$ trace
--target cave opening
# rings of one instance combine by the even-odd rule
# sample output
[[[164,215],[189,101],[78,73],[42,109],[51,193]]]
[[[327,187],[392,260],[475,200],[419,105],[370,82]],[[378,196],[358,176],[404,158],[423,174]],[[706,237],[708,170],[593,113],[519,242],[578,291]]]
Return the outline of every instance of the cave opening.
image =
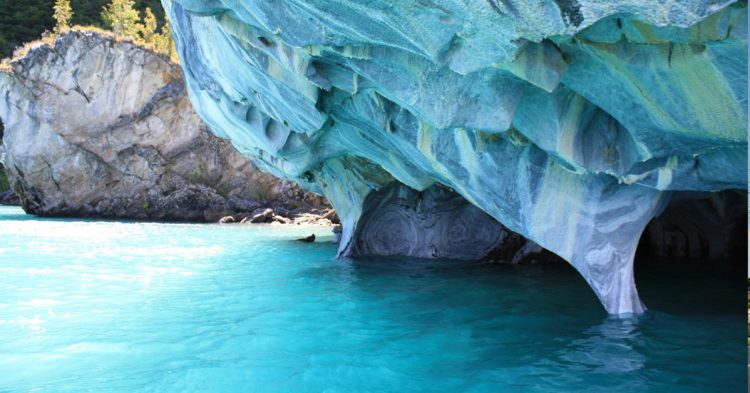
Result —
[[[677,312],[744,312],[748,254],[748,199],[746,190],[728,190],[720,192],[676,192],[664,210],[649,222],[642,235],[637,249],[634,263],[635,279],[641,299],[650,309]]]
[[[730,190],[721,192],[674,192],[667,204],[642,232],[633,266],[638,295],[648,309],[659,312],[692,314],[722,312],[743,313],[747,269],[748,203],[746,190]],[[579,279],[585,279],[595,292],[597,283],[593,284],[560,257],[507,228],[449,188],[436,185],[420,192],[398,183],[369,194],[363,206],[363,214],[355,230],[349,256],[356,257],[398,256],[434,259],[477,260],[494,265],[540,265],[517,270],[531,272],[548,271],[551,278],[566,271]]]

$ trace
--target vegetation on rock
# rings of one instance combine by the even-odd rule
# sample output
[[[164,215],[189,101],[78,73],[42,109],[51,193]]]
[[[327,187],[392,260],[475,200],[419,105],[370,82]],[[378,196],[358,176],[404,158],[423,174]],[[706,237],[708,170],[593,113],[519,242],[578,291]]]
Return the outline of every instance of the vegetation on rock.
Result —
[[[68,28],[73,15],[72,9],[70,4],[70,0],[56,0],[54,8],[54,18],[56,22],[54,32],[59,33],[66,28]]]
[[[279,208],[288,211],[293,205],[305,207],[305,211],[328,207],[322,198],[306,193],[298,186],[262,172],[233,148],[229,142],[213,135],[194,112],[183,83],[181,69],[163,54],[155,52],[135,39],[93,29],[79,30],[75,27],[27,49],[25,56],[12,59],[0,76],[0,90],[6,92],[8,104],[0,106],[0,117],[14,126],[7,131],[2,149],[9,179],[26,212],[46,216],[104,217],[138,219],[194,221],[215,221],[227,215],[250,216],[256,209]],[[254,196],[252,185],[260,187],[267,197],[262,200]],[[69,92],[67,82],[76,79],[75,89]]]
[[[38,38],[44,31],[52,31],[56,24],[54,16],[54,7],[57,0],[0,0],[0,57],[4,58],[10,56],[15,48]],[[72,15],[69,21],[69,25],[75,25],[94,26],[104,28],[106,23],[100,18],[103,8],[108,4],[110,0],[70,0]],[[157,20],[157,28],[161,29],[165,25],[164,11],[159,0],[134,0],[134,7],[139,13],[144,12],[149,7]]]
[[[2,192],[10,188],[6,173],[4,168],[2,164],[0,164],[0,192]]]
[[[143,32],[144,28],[140,21],[140,17],[139,13],[135,8],[135,2],[132,0],[112,0],[102,11],[102,18],[106,27],[116,34],[135,37],[139,36]]]

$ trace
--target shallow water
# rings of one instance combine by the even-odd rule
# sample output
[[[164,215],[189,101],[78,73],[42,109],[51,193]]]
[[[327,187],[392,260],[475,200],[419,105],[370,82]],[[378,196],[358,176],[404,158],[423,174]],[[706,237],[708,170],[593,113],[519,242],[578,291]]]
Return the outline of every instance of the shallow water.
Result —
[[[639,269],[639,288],[650,311],[642,317],[626,319],[608,317],[581,278],[569,266],[508,266],[458,262],[397,259],[336,260],[328,230],[315,230],[323,242],[307,244],[291,241],[312,231],[248,226],[135,223],[41,219],[24,215],[19,208],[0,207],[0,391],[145,391],[361,392],[365,391],[486,392],[738,392],[746,390],[744,273],[725,269],[706,271],[701,267],[652,264]]]

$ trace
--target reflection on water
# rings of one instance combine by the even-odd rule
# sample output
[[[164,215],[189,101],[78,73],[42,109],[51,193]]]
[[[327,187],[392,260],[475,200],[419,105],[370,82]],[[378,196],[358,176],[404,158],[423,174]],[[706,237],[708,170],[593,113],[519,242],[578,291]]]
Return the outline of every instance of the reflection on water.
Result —
[[[582,279],[569,266],[509,266],[462,262],[407,259],[334,260],[335,246],[326,242],[307,244],[290,241],[311,231],[238,226],[130,223],[37,219],[19,214],[18,209],[0,209],[0,391],[41,390],[71,392],[92,390],[137,391],[304,391],[551,392],[728,392],[745,390],[743,281],[730,274],[650,265],[639,266],[639,289],[651,311],[642,317],[624,318],[608,317]],[[322,229],[315,234],[327,240],[331,235]]]
[[[619,374],[633,372],[645,367],[646,357],[637,351],[633,343],[639,339],[638,318],[621,318],[611,317],[606,319],[601,324],[593,326],[585,330],[582,334],[585,338],[573,340],[570,344],[570,349],[559,356],[566,361],[578,364],[582,367],[588,368],[591,372],[603,374]]]

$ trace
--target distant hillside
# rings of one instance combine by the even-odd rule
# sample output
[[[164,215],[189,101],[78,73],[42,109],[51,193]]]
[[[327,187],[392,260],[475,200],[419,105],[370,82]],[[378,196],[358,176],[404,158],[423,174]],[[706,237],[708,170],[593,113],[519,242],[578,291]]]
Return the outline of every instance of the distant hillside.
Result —
[[[15,48],[26,42],[36,39],[46,30],[51,30],[55,24],[52,18],[54,0],[0,0],[0,59],[10,56]],[[75,15],[72,20],[72,25],[91,25],[103,27],[100,14],[103,7],[109,0],[70,0]],[[136,6],[141,11],[150,6],[159,21],[159,27],[163,24],[164,12],[159,0],[135,0]]]

